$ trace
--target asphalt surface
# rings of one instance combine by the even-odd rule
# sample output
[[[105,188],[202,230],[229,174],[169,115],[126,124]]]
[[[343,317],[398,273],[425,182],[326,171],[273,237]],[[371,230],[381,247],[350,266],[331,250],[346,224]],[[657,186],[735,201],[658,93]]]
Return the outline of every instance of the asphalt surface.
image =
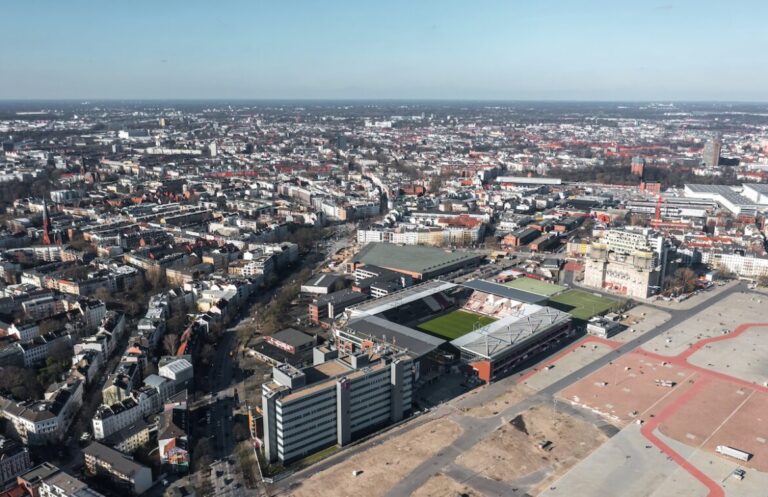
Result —
[[[402,426],[360,444],[350,447],[331,457],[293,475],[277,483],[272,490],[272,495],[280,495],[310,476],[368,449],[434,419],[447,416],[463,428],[464,432],[450,447],[418,465],[404,478],[387,493],[387,497],[397,497],[409,495],[419,488],[431,477],[440,471],[462,477],[460,481],[485,492],[490,496],[495,495],[524,496],[525,491],[543,478],[525,478],[513,484],[492,481],[478,474],[470,474],[455,464],[456,457],[477,443],[503,423],[532,407],[544,403],[552,403],[556,393],[589,375],[611,362],[680,324],[720,300],[746,289],[745,283],[737,283],[710,296],[688,309],[678,310],[663,308],[671,315],[670,319],[658,327],[623,344],[613,351],[546,387],[534,395],[508,407],[494,416],[486,418],[471,418],[462,416],[453,403],[448,403],[428,414],[412,420]],[[462,398],[477,404],[495,398],[514,382],[517,374],[484,387],[469,398]],[[561,403],[559,409],[567,409],[570,413],[584,418],[602,429],[606,429],[605,422],[594,415]]]
[[[228,330],[223,335],[220,341],[217,345],[215,358],[211,367],[206,373],[210,376],[212,387],[212,397],[208,407],[211,411],[210,422],[208,430],[214,461],[210,466],[211,480],[215,497],[244,497],[249,495],[243,481],[242,476],[237,470],[237,462],[234,456],[234,450],[236,443],[233,433],[234,408],[235,404],[232,384],[235,370],[233,360],[229,356],[230,351],[234,350],[236,336],[235,332]]]

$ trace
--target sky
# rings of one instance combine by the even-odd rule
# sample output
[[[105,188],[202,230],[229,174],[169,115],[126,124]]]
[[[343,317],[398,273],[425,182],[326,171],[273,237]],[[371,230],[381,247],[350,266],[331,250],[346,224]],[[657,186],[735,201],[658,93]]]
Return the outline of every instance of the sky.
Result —
[[[313,0],[156,0],[152,1],[4,0],[0,16],[0,99],[451,99],[474,100],[679,100],[768,101],[768,1],[572,0],[359,0],[355,1]]]

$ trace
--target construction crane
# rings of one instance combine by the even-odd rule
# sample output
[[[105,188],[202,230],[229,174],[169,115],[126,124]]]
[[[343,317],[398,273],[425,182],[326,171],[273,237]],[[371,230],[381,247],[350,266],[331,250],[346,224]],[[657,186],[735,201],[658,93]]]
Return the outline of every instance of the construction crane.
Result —
[[[42,241],[44,245],[50,245],[52,244],[50,236],[50,227],[49,214],[48,209],[47,202],[44,198],[43,203],[43,228]]]
[[[655,221],[656,223],[660,223],[662,219],[661,218],[661,212],[663,200],[662,196],[660,194],[656,196],[658,197],[657,198],[655,210]]]

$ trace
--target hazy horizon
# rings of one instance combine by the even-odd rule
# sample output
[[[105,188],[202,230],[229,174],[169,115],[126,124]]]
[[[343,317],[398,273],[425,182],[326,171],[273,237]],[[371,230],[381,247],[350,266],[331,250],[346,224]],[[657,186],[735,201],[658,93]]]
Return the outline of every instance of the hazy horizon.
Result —
[[[346,0],[319,4],[312,3],[234,0],[224,6],[192,1],[109,3],[81,0],[66,2],[43,0],[36,2],[13,1],[4,6],[4,28],[0,35],[4,49],[0,61],[5,70],[0,83],[0,100],[402,100],[625,102],[768,102],[768,69],[759,63],[768,45],[768,32],[763,28],[768,12],[768,2],[679,1],[654,4],[591,0],[578,3],[556,0],[543,4],[494,1],[471,4],[457,0],[413,2],[360,3]]]

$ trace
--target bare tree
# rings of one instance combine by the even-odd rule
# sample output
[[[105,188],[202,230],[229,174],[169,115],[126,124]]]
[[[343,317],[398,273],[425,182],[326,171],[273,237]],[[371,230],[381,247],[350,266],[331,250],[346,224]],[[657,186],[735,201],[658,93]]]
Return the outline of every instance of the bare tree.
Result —
[[[163,347],[165,352],[169,355],[174,355],[178,349],[179,345],[179,337],[176,333],[171,333],[165,335],[163,339]]]

